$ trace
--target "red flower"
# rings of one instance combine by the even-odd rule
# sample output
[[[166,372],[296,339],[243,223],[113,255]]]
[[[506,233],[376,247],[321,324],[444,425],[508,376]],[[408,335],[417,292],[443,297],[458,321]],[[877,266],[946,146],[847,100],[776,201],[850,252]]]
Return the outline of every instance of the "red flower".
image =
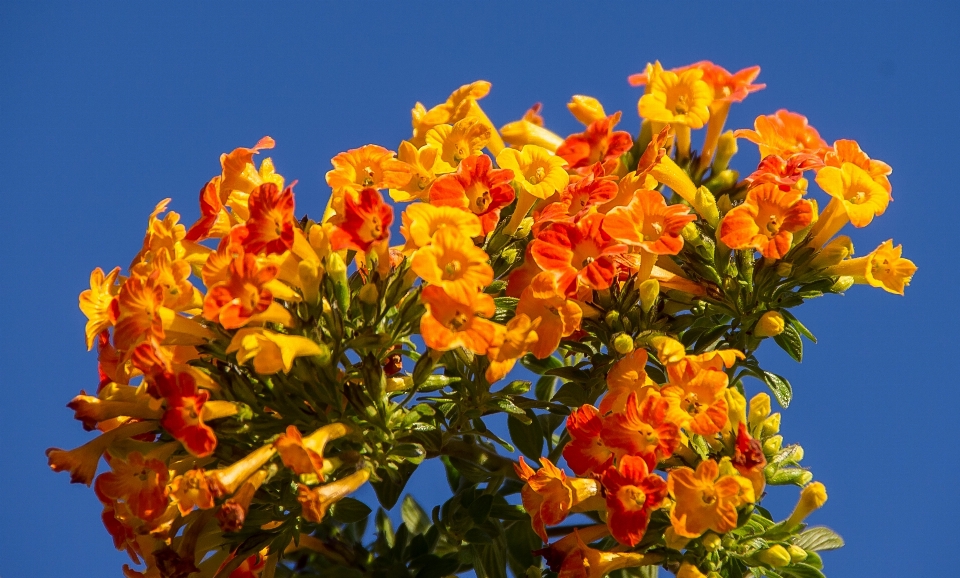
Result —
[[[154,380],[159,394],[166,400],[166,409],[161,420],[161,426],[183,445],[190,453],[198,457],[205,457],[211,455],[217,444],[217,439],[212,429],[203,423],[202,416],[203,405],[209,398],[209,392],[199,390],[193,377],[187,373],[172,374],[166,373],[156,376]]]
[[[603,420],[602,441],[609,447],[622,453],[643,458],[651,470],[656,468],[658,461],[671,455],[680,443],[680,434],[679,427],[666,419],[670,404],[656,392],[649,392],[641,404],[636,391],[629,395],[623,412],[614,414]]]
[[[570,413],[566,421],[566,428],[571,437],[571,441],[564,447],[562,454],[570,468],[579,476],[588,476],[601,471],[611,464],[614,456],[613,452],[603,443],[600,436],[603,423],[599,411],[593,405],[584,405]]]
[[[578,169],[586,167],[598,162],[605,166],[618,160],[621,154],[629,150],[633,143],[632,139],[629,133],[622,131],[613,131],[613,127],[619,122],[621,115],[620,111],[609,116],[592,122],[584,132],[569,136],[556,151],[556,155],[568,161],[570,169]]]
[[[226,210],[220,197],[220,177],[216,176],[201,189],[199,201],[201,214],[200,218],[186,231],[185,240],[190,241],[198,241],[213,237],[221,237],[228,232],[232,224],[231,216]]]
[[[230,261],[227,279],[210,287],[203,306],[203,317],[209,320],[219,322],[225,329],[235,329],[245,325],[254,314],[265,311],[273,301],[273,293],[263,286],[276,277],[278,270],[276,265],[270,264],[259,266],[256,257],[250,254],[242,254]]]
[[[597,290],[605,289],[609,287],[616,272],[614,258],[617,254],[625,253],[627,249],[625,245],[615,243],[601,228],[603,216],[597,213],[590,213],[575,224],[569,223],[555,223],[547,229],[540,232],[535,240],[531,242],[531,255],[538,266],[554,275],[557,279],[557,285],[560,290],[571,296],[576,295],[580,285]]]
[[[804,172],[811,170],[817,170],[825,165],[818,156],[806,153],[796,153],[785,158],[777,155],[767,155],[760,163],[757,170],[745,179],[752,186],[767,183],[777,184],[781,190],[788,191],[802,178]]]
[[[392,207],[384,203],[383,198],[377,190],[372,188],[366,188],[359,192],[359,202],[355,201],[352,195],[344,195],[345,208],[343,219],[334,229],[330,236],[332,250],[350,249],[365,252],[375,243],[385,243],[389,238],[389,228],[393,220],[393,211]]]
[[[250,216],[245,225],[249,234],[244,242],[245,251],[256,254],[262,251],[268,254],[280,254],[292,248],[294,241],[294,198],[292,187],[287,187],[281,192],[278,186],[270,181],[254,189],[250,194],[248,201]]]
[[[129,453],[126,460],[117,457],[111,458],[109,454],[104,455],[113,470],[100,475],[96,481],[96,493],[112,500],[122,500],[134,515],[143,520],[150,521],[160,516],[165,510],[169,501],[166,487],[169,480],[169,471],[163,462],[154,458],[147,459],[137,451]]]
[[[561,192],[559,201],[549,204],[535,215],[535,225],[533,229],[535,236],[541,228],[553,222],[573,222],[585,216],[591,208],[599,206],[615,198],[618,193],[618,187],[615,175],[604,176],[604,170],[600,163],[595,163],[586,173],[584,177],[570,184]]]
[[[498,223],[501,209],[513,202],[515,194],[510,182],[513,178],[513,171],[509,169],[493,169],[491,159],[486,155],[477,155],[464,158],[459,165],[456,173],[445,175],[437,179],[430,188],[429,199],[430,204],[438,206],[451,206],[471,211],[479,217],[484,235],[493,231]]]
[[[651,511],[660,507],[667,495],[666,483],[660,476],[650,473],[646,462],[640,457],[626,456],[621,459],[618,467],[610,466],[602,475],[601,482],[606,491],[606,501],[608,512],[607,522],[613,536],[621,543],[632,547],[639,543],[647,527]]]

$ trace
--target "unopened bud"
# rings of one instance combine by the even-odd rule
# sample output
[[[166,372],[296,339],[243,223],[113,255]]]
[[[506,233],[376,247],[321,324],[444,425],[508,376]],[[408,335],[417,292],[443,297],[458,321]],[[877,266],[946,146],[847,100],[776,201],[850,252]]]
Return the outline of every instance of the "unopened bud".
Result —
[[[791,528],[799,524],[811,513],[824,505],[828,497],[824,485],[818,481],[805,486],[801,492],[800,498],[793,512],[786,522],[784,527]]]
[[[362,303],[369,305],[375,304],[379,298],[379,294],[376,285],[370,283],[363,285],[359,291],[359,298]]]
[[[771,401],[770,396],[766,393],[761,392],[754,396],[750,401],[749,405],[748,424],[751,429],[756,429],[771,412]]]
[[[782,446],[783,437],[779,435],[776,435],[771,437],[763,442],[763,452],[768,458],[779,452]]]
[[[656,351],[658,359],[663,363],[676,363],[683,359],[686,353],[684,345],[678,341],[669,337],[660,335],[650,337],[646,340]]]
[[[700,186],[694,197],[694,201],[692,204],[696,212],[712,227],[716,227],[719,222],[719,210],[714,196],[706,186]]]
[[[763,550],[756,554],[756,559],[762,563],[772,567],[783,567],[791,563],[791,557],[787,549],[777,544],[767,549]]]
[[[576,119],[585,125],[588,125],[607,116],[602,105],[596,98],[583,95],[574,95],[569,103],[567,103],[567,107]]]
[[[611,310],[604,315],[604,321],[607,326],[611,328],[615,327],[619,323],[620,317],[619,311],[615,310]]]
[[[845,259],[851,257],[854,253],[854,247],[850,238],[844,235],[842,235],[833,239],[824,246],[810,262],[810,267],[814,269],[824,269],[838,264]]]
[[[777,264],[776,268],[776,272],[778,276],[785,277],[789,277],[792,272],[793,267],[792,263],[782,261]]]
[[[766,311],[757,323],[754,329],[754,335],[757,337],[773,337],[783,333],[785,326],[785,320],[782,314],[777,311]]]
[[[732,202],[729,195],[722,195],[717,199],[717,203],[718,209],[723,216],[730,211],[733,207]]]
[[[702,539],[703,546],[708,552],[712,552],[718,550],[721,546],[721,538],[716,534],[712,532],[708,532]]]
[[[389,393],[400,391],[405,391],[409,389],[413,386],[413,378],[410,376],[395,376],[386,378],[385,391]]]
[[[350,292],[349,283],[347,277],[347,268],[346,264],[341,256],[338,252],[331,252],[327,257],[327,265],[326,270],[334,284],[334,290],[337,303],[340,308],[341,312],[345,314],[349,310],[350,296]]]
[[[775,413],[764,420],[761,424],[761,437],[765,438],[776,434],[779,432],[781,420],[781,413]]]
[[[660,292],[660,287],[659,282],[655,279],[648,279],[639,285],[640,304],[642,311],[646,314],[652,309],[655,304]]]
[[[501,258],[508,264],[511,264],[515,262],[519,253],[516,248],[512,248],[504,250],[500,254]]]
[[[764,470],[765,477],[768,483],[772,485],[786,485],[791,484],[801,486],[807,484],[812,480],[813,474],[806,470],[799,468],[784,468],[778,469],[776,464],[770,464]]]
[[[664,534],[665,543],[667,547],[678,551],[684,549],[691,539],[678,535],[671,526],[667,528]]]
[[[524,238],[528,236],[534,224],[534,219],[531,217],[525,217],[521,222],[519,226],[514,234],[515,237],[520,238]]]
[[[795,464],[801,462],[804,456],[804,449],[798,444],[794,444],[785,448],[774,457],[771,461],[771,463],[778,464]]]
[[[618,333],[613,340],[614,349],[621,355],[626,355],[632,352],[634,348],[633,338],[629,335],[625,333]]]
[[[728,130],[720,135],[717,145],[716,153],[712,165],[712,170],[714,174],[726,171],[730,161],[738,150],[737,139],[734,135],[733,131]]]
[[[802,548],[794,544],[792,544],[786,549],[790,555],[792,562],[796,563],[804,561],[808,555],[806,551]]]
[[[831,286],[830,291],[836,293],[843,293],[852,286],[855,282],[855,278],[851,276],[841,276],[833,286]]]
[[[693,222],[689,222],[680,231],[684,241],[695,246],[699,246],[703,245],[702,235],[698,227]]]

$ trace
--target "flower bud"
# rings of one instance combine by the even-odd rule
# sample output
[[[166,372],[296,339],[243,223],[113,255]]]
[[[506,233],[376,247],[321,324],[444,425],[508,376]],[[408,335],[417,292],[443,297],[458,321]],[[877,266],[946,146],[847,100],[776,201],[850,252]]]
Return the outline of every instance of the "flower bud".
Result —
[[[341,256],[338,252],[331,252],[327,257],[327,265],[326,270],[334,284],[334,290],[337,303],[343,315],[349,310],[350,296],[350,292],[349,283],[347,277],[347,268],[346,264]]]
[[[664,534],[665,543],[667,547],[678,551],[684,549],[691,539],[677,535],[672,526],[667,528]]]
[[[519,254],[518,249],[514,248],[504,250],[499,254],[506,264],[513,264],[516,260]]]
[[[851,276],[841,276],[833,286],[828,290],[835,293],[843,293],[852,286],[855,282],[855,278]]]
[[[763,442],[763,453],[769,458],[778,452],[779,452],[782,446],[783,437],[779,435],[775,435]]]
[[[737,140],[732,131],[728,130],[720,135],[718,140],[716,153],[711,167],[714,174],[726,171],[731,159],[738,152]]]
[[[776,267],[776,272],[778,276],[785,277],[789,277],[792,272],[793,268],[793,264],[785,261],[779,261]]]
[[[680,567],[676,574],[677,578],[707,578],[695,565],[684,562]]]
[[[770,464],[764,470],[765,477],[768,483],[772,485],[786,485],[791,484],[801,486],[809,483],[812,479],[812,473],[807,470],[799,468],[781,468],[780,470],[776,464]]]
[[[660,292],[660,287],[659,282],[655,279],[648,279],[640,284],[639,289],[641,310],[646,314],[652,309],[655,304]]]
[[[395,376],[386,378],[385,392],[389,393],[409,390],[413,385],[413,378],[410,376]]]
[[[833,239],[824,246],[810,262],[810,267],[814,269],[822,269],[833,266],[850,257],[854,254],[854,247],[850,238],[846,236],[842,235]]]
[[[788,565],[791,561],[791,557],[787,549],[778,544],[757,553],[755,558],[762,563],[772,567],[780,567]]]
[[[828,497],[824,485],[819,482],[814,482],[804,487],[799,500],[793,512],[786,522],[784,527],[791,528],[799,524],[811,513],[824,505]]]
[[[780,413],[775,413],[764,420],[761,424],[761,437],[764,438],[777,434],[780,428],[781,418]]]
[[[528,236],[534,224],[534,219],[531,217],[525,217],[521,222],[514,234],[515,238],[524,238]]]
[[[359,298],[361,302],[367,305],[371,305],[376,304],[379,298],[379,294],[376,285],[371,283],[369,283],[362,286],[359,291]]]
[[[681,230],[681,235],[685,242],[689,243],[695,246],[699,246],[703,245],[703,242],[700,231],[693,222],[688,222]]]
[[[709,552],[713,552],[717,550],[721,547],[721,538],[716,534],[712,532],[708,532],[702,539],[703,547]]]
[[[696,212],[712,227],[716,227],[719,222],[719,210],[714,196],[707,187],[701,186],[696,192],[694,198],[693,206]]]
[[[754,335],[757,337],[773,337],[783,333],[785,326],[785,320],[782,314],[777,311],[766,311],[757,323],[754,329]]]
[[[719,212],[724,215],[728,212],[733,208],[732,202],[729,195],[722,195],[717,200],[717,204]]]
[[[604,321],[608,327],[612,328],[616,326],[620,319],[620,315],[619,311],[615,310],[610,310],[604,317]]]
[[[748,424],[751,429],[756,429],[771,412],[771,403],[770,396],[766,393],[761,392],[754,396],[750,401],[749,405]]]
[[[614,337],[613,342],[614,349],[621,355],[626,355],[632,352],[634,348],[633,338],[625,333],[619,333]]]
[[[588,125],[598,120],[604,119],[607,116],[602,105],[596,98],[583,95],[574,95],[569,103],[567,103],[567,107],[576,119],[585,125]]]
[[[792,544],[786,549],[790,555],[792,562],[796,563],[804,561],[808,555],[806,551],[802,548],[794,544]]]

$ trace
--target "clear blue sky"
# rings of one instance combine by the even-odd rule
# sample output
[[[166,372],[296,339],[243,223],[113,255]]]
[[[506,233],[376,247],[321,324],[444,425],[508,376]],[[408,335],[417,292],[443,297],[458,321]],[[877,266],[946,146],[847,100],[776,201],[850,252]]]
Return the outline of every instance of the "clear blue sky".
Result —
[[[603,3],[469,3],[470,8],[447,8],[455,3],[220,3],[51,3],[7,1],[0,4],[0,131],[5,149],[0,236],[0,344],[3,417],[0,421],[0,577],[117,576],[124,556],[114,550],[99,520],[100,508],[92,492],[48,471],[43,452],[48,446],[73,447],[88,438],[63,405],[81,390],[96,387],[95,355],[83,350],[83,319],[76,302],[92,268],[127,265],[140,245],[146,218],[157,200],[170,196],[188,223],[197,215],[197,191],[218,169],[218,154],[270,135],[279,143],[271,155],[287,179],[297,179],[298,212],[319,216],[327,194],[323,176],[336,152],[371,142],[394,148],[409,132],[409,110],[418,99],[430,107],[461,84],[483,77],[494,84],[483,106],[498,125],[516,119],[534,102],[542,101],[547,122],[560,133],[577,128],[563,104],[575,92],[598,96],[610,110],[624,110],[626,130],[635,131],[637,91],[625,79],[655,58],[672,67],[707,58],[732,70],[759,63],[767,88],[733,109],[731,123],[746,128],[755,116],[783,107],[804,113],[827,140],[854,137],[871,156],[892,164],[894,204],[853,240],[862,255],[891,236],[921,268],[904,298],[861,287],[808,304],[797,312],[820,339],[799,366],[770,345],[760,357],[795,384],[795,401],[784,417],[784,437],[803,444],[808,465],[829,490],[830,502],[811,521],[830,525],[847,539],[846,549],[825,555],[828,575],[836,577],[944,575],[958,547],[957,428],[960,397],[955,367],[958,302],[955,229],[960,204],[953,173],[960,130],[959,16],[953,7],[906,2],[832,3],[688,2],[626,7]],[[774,488],[769,505],[786,516],[797,490]],[[430,496],[442,478],[421,474],[413,479],[415,495]],[[738,167],[749,169],[757,153],[750,151]]]

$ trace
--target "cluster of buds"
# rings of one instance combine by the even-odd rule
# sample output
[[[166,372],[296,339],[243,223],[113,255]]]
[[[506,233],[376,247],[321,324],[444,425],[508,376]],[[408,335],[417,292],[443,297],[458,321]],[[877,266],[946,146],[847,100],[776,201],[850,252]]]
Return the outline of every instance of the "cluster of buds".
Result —
[[[805,527],[804,519],[826,501],[826,491],[801,464],[802,447],[784,444],[769,393],[746,394],[751,377],[768,387],[782,408],[789,404],[793,390],[786,378],[762,369],[753,352],[769,337],[799,361],[809,331],[789,310],[809,299],[864,283],[900,295],[917,268],[889,240],[867,256],[854,258],[852,241],[839,233],[847,223],[863,228],[888,208],[890,166],[870,158],[850,139],[828,145],[803,116],[783,110],[757,119],[753,130],[724,131],[730,106],[759,89],[757,66],[733,74],[707,61],[673,70],[652,64],[628,81],[642,87],[637,136],[616,129],[623,116],[579,94],[567,106],[584,130],[563,138],[546,128],[539,104],[498,130],[478,103],[491,89],[486,81],[464,85],[438,106],[413,108],[413,134],[393,151],[372,143],[336,155],[326,178],[331,193],[321,220],[296,219],[294,189],[259,152],[275,147],[271,137],[220,156],[221,171],[200,189],[200,218],[188,228],[163,200],[149,217],[143,245],[126,272],[95,269],[81,298],[88,350],[97,347],[99,378],[95,396],[82,392],[68,404],[84,428],[99,435],[75,450],[48,449],[49,466],[94,489],[115,546],[131,556],[124,576],[156,578],[267,578],[339,567],[352,576],[389,571],[439,576],[465,571],[598,578],[616,570],[657,565],[686,578],[771,573],[786,576],[820,576],[819,551],[843,544],[829,529]],[[454,496],[429,516],[408,496],[397,531],[381,509],[374,541],[365,543],[370,507],[350,495],[369,482],[383,508],[392,509],[419,463],[442,458]],[[802,487],[795,512],[779,523],[759,504],[771,485]],[[740,137],[758,145],[763,160],[745,180],[731,166]],[[507,413],[509,442],[487,427],[485,416]],[[517,379],[497,389],[518,363],[539,376],[535,384]],[[810,193],[807,173],[829,198],[822,212]],[[539,468],[499,452],[498,447],[540,462]],[[706,129],[701,150],[693,149],[693,130]],[[404,242],[391,245],[395,220]],[[404,204],[398,219],[386,198]]]

